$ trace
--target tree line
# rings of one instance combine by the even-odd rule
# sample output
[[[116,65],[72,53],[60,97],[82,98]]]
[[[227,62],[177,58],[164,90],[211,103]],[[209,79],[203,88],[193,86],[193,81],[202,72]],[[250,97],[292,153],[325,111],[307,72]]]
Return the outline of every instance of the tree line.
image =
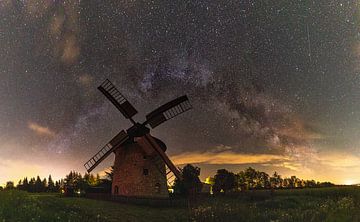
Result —
[[[259,171],[251,167],[237,173],[234,173],[225,169],[219,169],[215,175],[207,178],[204,184],[199,180],[200,172],[200,168],[189,164],[181,169],[183,176],[183,180],[175,179],[173,188],[175,194],[182,194],[197,193],[201,192],[202,188],[206,184],[210,185],[213,193],[219,193],[238,192],[247,190],[266,189],[281,189],[304,188],[314,188],[335,186],[333,183],[327,182],[318,182],[314,180],[307,180],[301,179],[295,176],[285,177],[284,178],[276,172],[271,176],[265,172]]]
[[[98,174],[95,176],[92,174],[85,173],[84,175],[75,171],[70,171],[70,173],[65,176],[65,178],[55,181],[53,180],[51,175],[47,178],[40,179],[40,176],[34,177],[29,179],[26,177],[22,179],[15,185],[13,181],[8,181],[3,189],[0,185],[0,190],[9,190],[14,189],[21,190],[34,193],[47,192],[66,192],[70,190],[70,192],[83,192],[93,187],[102,186],[106,186],[107,189],[111,189],[111,181],[106,178],[101,180]]]
[[[304,180],[294,176],[284,178],[276,172],[271,176],[265,172],[259,171],[251,167],[237,173],[234,173],[225,169],[219,169],[213,177],[208,177],[203,184],[199,178],[201,168],[188,164],[181,169],[183,177],[183,181],[176,178],[172,187],[175,194],[186,195],[190,193],[201,193],[203,186],[210,186],[213,193],[220,193],[239,192],[247,190],[268,189],[280,189],[303,188],[329,187],[335,185],[329,182],[317,182],[314,180]],[[18,182],[16,187],[12,181],[7,181],[5,188],[0,187],[0,190],[5,189],[16,189],[31,192],[62,192],[71,194],[76,193],[80,194],[86,192],[111,192],[111,187],[113,172],[113,167],[104,178],[100,178],[100,176],[86,173],[83,175],[75,171],[71,171],[62,179],[54,181],[51,176],[42,179],[38,176],[29,179],[26,177]]]

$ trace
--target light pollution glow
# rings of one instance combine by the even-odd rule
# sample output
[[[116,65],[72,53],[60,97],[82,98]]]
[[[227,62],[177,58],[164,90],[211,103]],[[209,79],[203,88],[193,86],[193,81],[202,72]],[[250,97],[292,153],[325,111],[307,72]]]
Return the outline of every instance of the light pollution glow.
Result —
[[[189,152],[171,156],[170,157],[177,165],[181,166],[188,163],[200,166],[209,164],[213,165],[219,169],[224,165],[229,166],[233,166],[239,169],[244,169],[249,166],[259,168],[266,166],[266,172],[271,175],[275,170],[284,177],[295,175],[303,179],[314,179],[320,181],[330,181],[339,184],[355,184],[360,182],[357,178],[353,178],[354,173],[360,173],[360,165],[359,167],[360,158],[354,155],[341,153],[322,153],[321,157],[317,156],[307,160],[306,164],[290,157],[290,156],[254,154],[244,154],[234,153],[229,151],[211,153],[209,152],[202,153],[196,152]],[[43,178],[51,174],[54,179],[62,179],[71,170],[75,170],[84,173],[84,169],[80,160],[76,167],[72,168],[66,164],[50,167],[48,163],[43,164],[40,162],[35,163],[31,161],[25,162],[21,160],[14,160],[2,159],[0,156],[0,184],[4,185],[8,181],[16,182],[25,177],[34,177],[38,175]],[[98,173],[104,177],[104,171],[109,169],[106,164],[111,165],[112,158],[92,173]],[[209,171],[203,170],[201,177],[202,180],[209,176],[214,175],[215,171]]]

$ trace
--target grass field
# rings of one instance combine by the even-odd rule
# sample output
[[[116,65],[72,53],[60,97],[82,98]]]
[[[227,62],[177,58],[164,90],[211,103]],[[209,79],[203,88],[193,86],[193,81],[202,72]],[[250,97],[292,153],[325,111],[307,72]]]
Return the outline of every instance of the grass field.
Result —
[[[129,205],[104,201],[100,201],[81,198],[60,197],[59,195],[49,194],[30,194],[25,192],[15,191],[10,191],[6,192],[0,192],[0,222],[15,221],[42,221],[46,222],[55,221],[83,221],[85,222],[98,221],[159,221],[163,222],[170,221],[186,221],[188,217],[187,216],[187,209],[157,208],[143,206]]]
[[[336,187],[334,188],[309,189],[293,190],[277,190],[272,194],[268,191],[251,191],[241,194],[198,199],[192,206],[191,212],[186,208],[178,208],[141,206],[78,198],[65,198],[58,195],[42,194],[30,194],[25,192],[13,191],[0,192],[0,222],[13,221],[160,221],[164,222],[171,221],[271,221],[317,221],[360,221],[360,187]]]

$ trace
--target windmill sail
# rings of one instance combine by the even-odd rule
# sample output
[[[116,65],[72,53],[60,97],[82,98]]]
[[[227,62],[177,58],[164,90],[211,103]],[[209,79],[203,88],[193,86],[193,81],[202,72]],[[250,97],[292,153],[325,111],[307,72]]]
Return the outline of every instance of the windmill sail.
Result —
[[[120,111],[125,117],[129,119],[136,114],[137,114],[137,111],[130,103],[117,89],[107,78],[98,88]]]
[[[184,95],[165,104],[150,113],[146,116],[146,121],[145,123],[150,125],[153,128],[168,120],[173,118],[178,115],[192,108],[187,96],[185,95]]]
[[[166,168],[166,178],[168,187],[172,187],[174,184],[176,177],[174,173],[167,167]]]
[[[89,160],[84,164],[85,167],[88,173],[89,173],[100,163],[108,156],[114,151],[114,149],[126,141],[129,137],[125,131],[123,130],[119,133],[107,144]]]

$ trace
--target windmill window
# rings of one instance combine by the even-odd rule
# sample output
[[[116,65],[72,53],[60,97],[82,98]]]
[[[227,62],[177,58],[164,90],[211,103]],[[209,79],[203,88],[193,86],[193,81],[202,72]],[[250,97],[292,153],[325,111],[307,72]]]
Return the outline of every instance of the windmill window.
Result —
[[[114,194],[117,195],[118,195],[119,191],[119,187],[117,186],[115,186],[114,189]]]
[[[149,170],[147,169],[143,169],[143,175],[148,175],[149,174]]]
[[[156,183],[155,185],[155,189],[157,193],[161,193],[160,192],[161,188],[160,190],[161,186],[160,188],[160,183]]]

